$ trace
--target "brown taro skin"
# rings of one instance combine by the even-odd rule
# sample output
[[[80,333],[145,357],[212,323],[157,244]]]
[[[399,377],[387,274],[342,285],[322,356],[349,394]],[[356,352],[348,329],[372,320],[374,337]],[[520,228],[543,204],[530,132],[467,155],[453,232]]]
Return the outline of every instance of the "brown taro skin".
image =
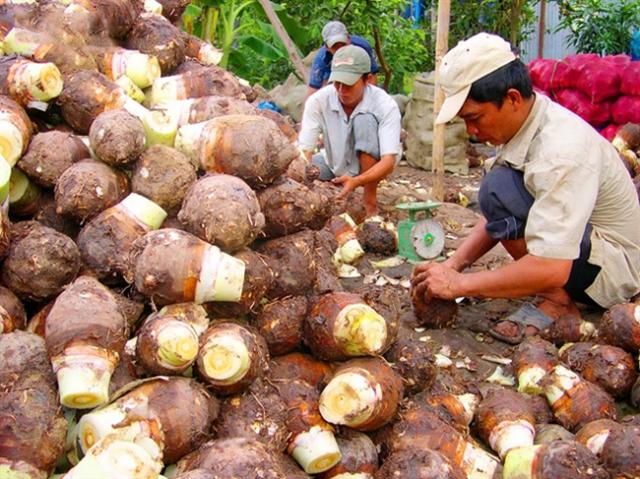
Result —
[[[636,309],[640,307],[639,305],[633,303],[617,304],[604,313],[598,331],[598,335],[602,343],[617,346],[631,353],[638,353],[640,350],[640,323],[635,320]]]
[[[399,478],[412,479],[465,479],[467,476],[458,466],[454,465],[444,456],[440,453],[429,449],[415,448],[397,452],[388,457],[374,476],[375,479],[395,479]]]
[[[334,235],[326,229],[314,231],[315,241],[313,260],[316,266],[316,277],[314,283],[314,294],[320,295],[326,293],[337,291],[343,291],[344,289],[336,273],[336,269],[332,262],[333,255],[337,249],[338,245]]]
[[[626,426],[612,430],[604,445],[601,456],[603,464],[612,477],[621,478],[635,478],[640,477],[640,437],[640,427],[636,426]]]
[[[378,470],[378,465],[379,461],[376,447],[372,440],[365,434],[348,428],[343,428],[336,438],[342,457],[339,463],[327,471],[317,476],[320,479],[330,479],[340,474],[349,473],[354,474],[358,473],[373,474]]]
[[[125,173],[93,159],[84,159],[74,164],[65,170],[59,178],[55,187],[55,198],[56,214],[72,219],[80,223],[86,222],[108,208],[115,205],[127,196],[130,190],[128,178]]]
[[[408,394],[415,394],[430,387],[433,383],[436,377],[437,372],[435,364],[435,358],[433,352],[427,343],[419,340],[420,334],[405,326],[400,326],[396,340],[385,354],[385,358],[391,363],[393,368],[398,372],[403,379],[406,390]]]
[[[143,13],[138,18],[128,36],[126,42],[126,47],[133,50],[137,50],[143,53],[156,56],[160,65],[161,71],[163,76],[171,74],[176,67],[184,61],[185,57],[185,44],[179,29],[168,20],[161,15],[150,13]]]
[[[86,343],[122,354],[128,331],[126,320],[120,311],[118,304],[110,290],[93,277],[82,276],[78,278],[59,295],[46,319],[45,334],[48,354],[52,358],[62,353],[66,347],[74,343]]]
[[[487,395],[480,403],[475,414],[475,419],[476,429],[480,438],[489,444],[489,439],[493,430],[503,422],[508,421],[525,421],[533,427],[535,423],[535,418],[532,410],[531,405],[526,396],[515,391],[503,388],[497,388],[490,391]]]
[[[180,96],[180,99],[205,97],[208,96],[219,96],[228,97],[246,100],[243,89],[238,80],[233,74],[222,68],[215,65],[204,66],[195,60],[186,60],[175,70],[175,75],[181,75],[179,80],[184,89],[185,95]]]
[[[166,18],[173,23],[180,21],[183,13],[186,8],[191,2],[188,0],[160,0],[159,2],[162,6],[162,15]]]
[[[88,3],[93,7],[107,31],[109,32],[109,36],[115,39],[120,39],[125,37],[130,31],[136,20],[141,13],[144,2],[132,2],[129,0],[90,0]]]
[[[547,444],[543,444],[537,453],[533,465],[533,470],[531,476],[537,479],[607,479],[610,477],[606,469],[600,465],[595,455],[588,449],[584,446],[574,441],[564,440],[557,440]]]
[[[512,358],[514,372],[518,375],[527,367],[537,366],[548,372],[558,363],[558,349],[551,343],[537,336],[527,338],[519,344]]]
[[[310,355],[298,352],[294,352],[288,354],[272,358],[269,364],[269,380],[275,383],[293,378],[307,382],[319,390],[323,389],[330,380],[334,371],[334,365],[317,359]]]
[[[188,123],[197,123],[209,120],[221,116],[232,114],[254,114],[255,108],[249,103],[242,99],[225,96],[213,95],[190,99],[191,103],[189,112]]]
[[[89,132],[89,136],[91,147],[98,159],[111,166],[124,166],[135,162],[146,147],[146,133],[141,120],[122,109],[114,109],[100,113],[92,123]]]
[[[571,369],[582,376],[583,378],[600,386],[608,393],[617,398],[624,398],[628,395],[637,377],[636,362],[631,354],[618,347],[584,342],[586,343],[575,343],[562,352],[561,359]]]
[[[397,241],[395,233],[384,228],[383,228],[379,222],[364,222],[357,231],[357,237],[364,250],[370,252],[387,256],[396,254],[397,249]]]
[[[197,180],[196,171],[189,159],[182,153],[174,148],[163,145],[153,145],[145,150],[137,160],[131,179],[131,187],[133,192],[140,194],[154,202],[164,209],[168,215],[176,215],[180,209],[183,200],[189,187]]]
[[[237,395],[227,397],[222,402],[219,416],[214,428],[216,432],[216,437],[222,438],[231,437],[241,437],[259,441],[274,451],[284,451],[288,445],[289,431],[287,427],[288,407],[276,388],[265,381],[257,380],[250,386],[249,390]]]
[[[447,328],[452,326],[455,322],[457,318],[458,306],[455,301],[433,298],[427,301],[412,292],[412,299],[414,310],[418,325],[433,328]]]
[[[469,414],[464,408],[463,404],[459,401],[456,394],[440,392],[438,393],[425,390],[411,398],[404,406],[409,408],[416,407],[426,408],[433,413],[443,421],[465,436],[469,434]]]
[[[61,413],[54,374],[48,359],[44,340],[35,334],[19,331],[0,335],[0,457],[13,461],[25,461],[42,472],[46,478],[53,470],[64,449],[67,427],[67,423]]]
[[[240,437],[224,437],[207,442],[198,449],[189,454],[178,463],[176,471],[179,478],[181,474],[198,469],[207,471],[206,478],[245,479],[284,479],[284,475],[280,471],[280,467],[276,460],[276,456],[266,445],[255,439]],[[202,476],[194,476],[198,478]]]
[[[22,303],[12,291],[0,285],[0,324],[5,325],[0,329],[2,333],[7,333],[17,329],[23,329],[26,327],[27,319],[25,309]]]
[[[286,354],[300,347],[302,343],[302,326],[307,314],[308,306],[308,299],[304,296],[293,296],[272,301],[264,305],[255,317],[254,324],[265,339],[269,348],[270,354],[274,356]]]
[[[117,403],[136,404],[133,408],[129,408],[128,417],[133,418],[154,419],[158,421],[164,433],[164,442],[163,459],[168,463],[174,463],[190,452],[196,449],[207,440],[211,438],[211,427],[219,412],[219,404],[216,398],[212,395],[200,384],[192,379],[181,377],[173,377],[154,380],[144,383],[117,400]],[[133,401],[135,397],[148,399],[140,404]]]
[[[261,211],[256,195],[246,183],[240,179],[230,175],[210,174],[201,178],[188,189],[178,215],[179,221],[184,224],[186,230],[204,240],[219,247],[226,252],[232,254],[246,247],[254,241],[264,226],[264,216]]]
[[[28,175],[30,179],[39,185],[48,188],[53,188],[64,171],[76,162],[86,158],[90,158],[89,150],[79,137],[67,132],[53,130],[36,134],[32,139],[26,152],[18,162],[17,166]]]
[[[3,284],[13,291],[20,299],[41,302],[53,297],[75,278],[80,268],[80,251],[71,238],[39,223],[34,221],[24,221],[12,225],[11,242],[7,257],[4,262],[1,275]]]
[[[264,339],[253,327],[231,322],[226,322],[222,321],[213,323],[200,337],[200,352],[197,359],[198,370],[203,381],[207,383],[209,388],[219,394],[227,395],[234,394],[247,389],[256,378],[263,376],[268,367],[269,356],[267,344]],[[210,338],[217,336],[228,336],[240,339],[242,343],[246,346],[251,362],[250,366],[243,377],[239,378],[236,382],[228,384],[206,376],[202,365],[203,357],[203,349]]]

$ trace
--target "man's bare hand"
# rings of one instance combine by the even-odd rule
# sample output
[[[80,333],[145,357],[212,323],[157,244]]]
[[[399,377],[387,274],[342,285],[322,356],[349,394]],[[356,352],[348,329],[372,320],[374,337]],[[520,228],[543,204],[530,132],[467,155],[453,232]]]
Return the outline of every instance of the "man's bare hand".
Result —
[[[333,184],[338,185],[342,185],[343,189],[337,197],[339,200],[347,198],[352,191],[356,189],[359,185],[357,180],[353,177],[348,176],[344,174],[343,176],[337,177],[331,180]]]
[[[415,268],[412,280],[412,294],[427,300],[431,298],[454,299],[462,295],[460,289],[460,281],[463,275],[446,264],[445,263],[422,263]]]

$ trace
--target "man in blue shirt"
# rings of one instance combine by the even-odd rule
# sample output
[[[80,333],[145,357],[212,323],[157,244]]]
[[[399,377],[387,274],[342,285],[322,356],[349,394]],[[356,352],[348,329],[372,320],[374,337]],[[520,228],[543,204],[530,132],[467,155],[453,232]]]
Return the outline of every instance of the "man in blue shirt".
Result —
[[[324,44],[314,58],[311,68],[308,88],[305,100],[313,93],[321,88],[326,84],[331,72],[331,64],[333,57],[337,50],[346,45],[352,44],[363,48],[369,55],[371,62],[371,75],[369,75],[369,83],[375,85],[376,83],[376,75],[379,70],[371,45],[367,40],[359,36],[349,34],[344,24],[338,21],[330,21],[323,27],[322,34]]]

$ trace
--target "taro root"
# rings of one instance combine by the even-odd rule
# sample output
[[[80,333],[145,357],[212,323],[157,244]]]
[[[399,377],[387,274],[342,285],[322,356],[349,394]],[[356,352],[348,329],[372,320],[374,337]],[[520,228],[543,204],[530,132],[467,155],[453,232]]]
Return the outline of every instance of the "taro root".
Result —
[[[83,261],[89,269],[106,282],[116,281],[121,277],[131,277],[129,254],[134,241],[142,237],[150,231],[159,228],[166,217],[166,212],[153,202],[135,193],[132,193],[116,205],[105,210],[92,219],[83,227],[78,236],[77,243],[81,253]]]
[[[350,357],[363,356],[374,356],[383,354],[391,345],[395,338],[397,331],[397,324],[384,317],[366,303],[360,295],[344,292],[336,292],[323,295],[316,302],[311,305],[303,327],[303,338],[305,343],[319,359],[328,360],[343,360]]]
[[[269,364],[269,377],[272,382],[277,382],[294,378],[305,381],[318,389],[324,388],[331,378],[333,374],[333,366],[327,362],[320,361],[309,355],[298,352],[272,358]]]
[[[458,306],[455,301],[433,298],[426,300],[417,296],[412,290],[412,300],[415,315],[419,325],[434,328],[447,328],[452,326],[456,321],[458,310]]]
[[[143,53],[155,56],[158,60],[162,74],[166,75],[171,73],[184,59],[185,53],[185,45],[180,30],[165,18],[161,15],[150,13],[143,13],[138,18],[128,35],[126,41],[127,48],[139,51]]]
[[[613,346],[588,343],[575,343],[562,348],[560,358],[564,364],[587,380],[599,385],[608,393],[617,398],[624,398],[628,395],[637,377],[635,361],[631,355],[620,348]]]
[[[175,142],[175,146],[189,156],[205,171],[223,173],[236,176],[248,183],[253,188],[261,188],[267,186],[284,173],[292,160],[300,154],[296,147],[282,134],[274,122],[261,116],[236,114],[221,116],[205,122],[182,126],[179,130]]]
[[[332,428],[320,415],[318,403],[319,395],[317,390],[307,382],[295,379],[279,382],[275,386],[283,400],[287,405],[287,418],[286,422],[290,435],[287,451],[293,456],[307,474],[317,474],[329,470],[339,462],[342,456]]]
[[[81,3],[83,7],[90,11],[95,13],[104,27],[108,32],[110,37],[118,39],[124,38],[130,31],[141,12],[144,2],[131,2],[127,0],[88,0]]]
[[[464,479],[468,477],[459,467],[454,465],[440,453],[429,449],[424,449],[417,447],[394,453],[386,459],[381,467],[374,475],[374,479],[395,479],[400,477],[410,479]]]
[[[639,377],[634,384],[632,388],[630,396],[630,400],[631,404],[635,407],[640,407],[640,377]]]
[[[271,355],[275,356],[288,353],[298,348],[302,343],[302,326],[307,314],[308,306],[308,302],[306,296],[293,296],[272,301],[264,305],[258,312],[255,318],[254,323],[260,333],[266,341]]]
[[[583,379],[579,375],[558,363],[545,377],[542,382],[542,387],[556,419],[559,424],[571,431],[576,431],[587,423],[597,419],[617,419],[617,412],[613,398],[609,395],[599,386]]]
[[[125,318],[121,314],[115,299],[109,290],[95,279],[87,276],[82,276],[77,279],[58,296],[47,317],[45,327],[45,336],[48,353],[57,376],[61,403],[67,407],[82,409],[88,409],[107,403],[110,377],[124,348],[128,332]]]
[[[177,215],[188,189],[197,179],[196,171],[187,157],[174,148],[162,145],[153,145],[145,150],[140,156],[135,165],[131,180],[132,191],[146,197],[160,206],[170,215]]]
[[[203,307],[192,303],[178,303],[166,306],[146,319],[138,332],[136,344],[136,360],[145,371],[153,375],[175,375],[186,371],[196,360],[199,347],[199,337],[207,328],[209,324],[209,319]]]
[[[187,6],[189,5],[190,1],[186,0],[157,0],[162,6],[162,15],[166,18],[173,23],[180,21],[183,13]],[[194,38],[198,38],[193,36],[185,34],[186,35]]]
[[[56,212],[56,207],[53,192],[42,192],[39,199],[37,211],[33,215],[33,219],[44,225],[52,228],[68,236],[72,239],[76,237],[80,229],[79,225],[75,221],[68,217],[64,217]]]
[[[163,460],[167,463],[173,463],[196,448],[210,437],[212,424],[218,414],[219,407],[216,399],[207,392],[203,386],[191,379],[179,377],[153,379],[139,385],[106,407],[83,415],[78,424],[78,444],[84,453],[102,438],[120,429],[137,428],[145,429],[150,426],[151,431],[159,429],[163,437],[162,446]]]
[[[251,479],[280,479],[284,477],[276,460],[276,456],[264,444],[253,438],[236,437],[217,439],[206,443],[196,450],[184,457],[177,465],[177,478],[184,479],[236,478]],[[206,471],[206,475],[185,475],[187,472]]]
[[[123,200],[129,193],[129,180],[124,173],[96,160],[90,159],[84,159],[74,164],[65,170],[59,178],[55,187],[55,202],[57,214],[82,222],[92,218],[101,212]]]
[[[618,422],[608,419],[600,419],[588,423],[584,426],[576,433],[575,438],[576,441],[585,446],[596,456],[600,456],[604,445],[613,430],[623,427]]]
[[[441,392],[435,393],[428,391],[424,391],[414,397],[412,401],[408,403],[408,408],[416,404],[421,407],[425,407],[437,415],[440,419],[448,424],[458,431],[466,436],[469,432],[469,427],[477,410],[480,399],[477,395],[470,393],[458,394]]]
[[[545,396],[541,394],[539,395],[527,395],[526,397],[530,404],[536,423],[537,424],[545,424],[552,423],[554,420],[553,412]]]
[[[283,451],[287,448],[289,433],[286,423],[288,415],[288,406],[274,387],[265,382],[259,380],[254,382],[248,390],[243,393],[225,398],[221,405],[220,415],[215,425],[215,429],[218,437],[240,437],[257,440],[268,446],[274,451]]]
[[[13,225],[11,233],[11,242],[7,256],[4,262],[1,275],[4,284],[23,300],[42,301],[49,299],[61,292],[63,288],[75,278],[80,268],[80,253],[75,243],[68,237],[50,228],[33,221],[25,221]]]
[[[502,460],[512,448],[532,446],[534,442],[535,432],[535,419],[529,403],[526,398],[519,393],[508,389],[497,388],[489,392],[479,405],[476,414],[476,428],[480,437],[496,451]]]
[[[640,124],[628,123],[618,130],[612,142],[613,146],[620,152],[627,150],[637,150],[640,146]]]
[[[82,159],[90,157],[90,152],[80,138],[69,133],[53,130],[48,132],[39,133],[34,136],[25,155],[18,161],[18,167],[28,175],[38,185],[49,188],[53,188],[64,171],[73,164]]]
[[[26,331],[36,334],[44,338],[45,336],[45,331],[46,319],[55,301],[56,300],[52,300],[37,311],[29,320],[27,324]]]
[[[36,103],[46,102],[59,96],[63,88],[63,78],[57,66],[52,63],[36,63],[15,55],[0,57],[0,95],[8,96],[24,107]]]
[[[90,143],[92,150],[101,161],[112,166],[120,166],[129,164],[136,161],[145,148],[146,137],[144,127],[140,120],[124,110],[115,109],[100,113],[92,123],[89,132]]]
[[[196,60],[203,65],[215,65],[219,64],[223,56],[223,52],[214,47],[209,43],[193,35],[183,32],[182,33],[185,46],[185,56],[191,59]],[[180,2],[186,4],[190,3],[184,0],[162,0],[162,3],[173,3]],[[168,14],[163,7],[163,15],[172,21]]]
[[[316,276],[313,287],[314,293],[319,295],[331,292],[343,291],[344,289],[336,273],[336,269],[333,263],[333,255],[337,248],[337,243],[332,233],[324,229],[314,232],[314,242],[313,259],[316,269]]]
[[[208,387],[217,393],[226,395],[235,393],[247,389],[256,378],[261,377],[268,366],[268,350],[265,340],[251,327],[231,322],[215,322],[201,335],[200,348],[197,357],[197,369],[200,376],[208,385]]]
[[[233,114],[240,114],[251,115],[255,113],[255,108],[249,103],[242,99],[225,96],[214,96],[205,96],[198,98],[190,98],[182,100],[171,100],[163,103],[155,107],[151,110],[151,115],[157,115],[149,121],[156,121],[168,118],[170,123],[174,124],[178,127],[188,124],[200,123],[221,116]]]
[[[393,419],[403,394],[402,379],[383,359],[372,358],[350,360],[338,367],[332,379],[322,392],[320,399],[320,411],[324,419],[333,424],[344,425],[360,431],[371,431],[379,428]]]
[[[598,336],[603,343],[619,347],[631,353],[638,353],[640,350],[640,323],[636,318],[640,317],[640,305],[632,303],[617,304],[604,313],[598,332]]]
[[[558,363],[558,350],[553,344],[537,336],[524,339],[518,346],[512,358],[512,365],[518,381],[518,391],[522,393],[537,394],[542,394],[542,388],[540,384],[541,379]]]
[[[319,479],[330,479],[336,477],[348,477],[362,475],[371,475],[378,470],[378,453],[375,445],[371,439],[365,434],[345,428],[336,438],[342,457],[338,464],[319,476]]]
[[[12,291],[0,285],[0,334],[5,333],[9,333],[17,329],[25,329],[27,321],[26,314],[23,304],[21,302]]]
[[[640,427],[636,426],[626,426],[612,429],[602,449],[602,463],[611,476],[617,478],[636,478],[640,476],[640,456],[638,453],[640,446]]]
[[[596,326],[591,322],[587,321],[575,316],[563,316],[553,321],[551,325],[539,332],[540,336],[544,339],[560,346],[568,342],[576,342],[587,341],[593,338],[596,334]]]
[[[160,77],[160,66],[158,60],[155,56],[146,54],[135,50],[129,50],[117,47],[115,48],[106,48],[100,51],[95,55],[99,70],[111,80],[117,82],[120,78],[124,76],[130,80],[136,87],[143,89],[151,86],[154,80]]]
[[[289,178],[285,178],[258,192],[258,200],[265,218],[264,232],[267,237],[279,237],[294,233],[308,227],[313,229],[322,227],[328,218],[328,208],[322,197],[304,185]]]
[[[221,174],[205,175],[192,185],[187,192],[178,215],[179,220],[189,232],[229,253],[236,252],[253,242],[264,226],[264,216],[260,210],[260,206],[255,194],[244,181],[231,175]]]
[[[148,233],[133,243],[129,257],[133,273],[132,277],[126,280],[135,283],[137,290],[157,303],[164,304],[183,302],[195,302],[199,304],[211,301],[239,301],[243,288],[245,266],[244,262],[222,252],[217,248],[184,231],[167,228]]]
[[[61,413],[56,392],[55,379],[47,355],[44,340],[36,335],[21,331],[14,332],[0,335],[0,414],[0,474],[10,477],[46,478],[51,474],[64,449],[67,424]],[[32,473],[24,476],[19,472]]]
[[[9,209],[12,217],[19,217],[32,216],[38,209],[41,193],[41,189],[34,183],[18,168],[14,167],[11,172],[10,180]]]
[[[508,479],[606,479],[610,477],[606,470],[599,464],[596,456],[584,446],[574,441],[559,440],[547,444],[525,447],[512,450],[506,457],[502,477]]]
[[[536,435],[534,440],[534,444],[537,445],[550,443],[557,440],[574,440],[576,439],[574,435],[561,426],[556,424],[550,424],[547,423],[543,424],[536,424]]]
[[[300,155],[293,159],[289,165],[286,172],[286,176],[299,183],[311,186],[313,182],[319,178],[320,172],[319,168],[314,164],[307,160],[304,155]],[[326,201],[326,196],[322,195],[325,204],[330,207],[330,203]],[[314,192],[321,194],[314,188]]]
[[[33,133],[33,126],[29,118],[21,105],[5,96],[0,96],[0,154],[10,166],[14,166],[27,149]]]
[[[366,251],[386,256],[394,255],[397,251],[397,233],[393,223],[385,222],[381,216],[374,216],[366,219],[359,227],[357,231],[357,238],[364,249]]]
[[[267,297],[271,299],[295,295],[307,294],[314,284],[316,273],[316,264],[314,260],[315,252],[315,237],[312,231],[305,230],[294,234],[270,240],[259,246],[258,251],[267,257],[271,268],[274,274],[274,281],[267,293]]]
[[[327,223],[327,229],[332,232],[337,242],[338,246],[334,256],[334,261],[341,263],[350,264],[355,262],[364,255],[364,251],[357,238],[356,229],[356,224],[348,214],[344,213],[340,215],[331,217]]]
[[[313,189],[325,197],[326,202],[331,205],[331,216],[337,216],[346,213],[353,219],[356,224],[361,224],[366,218],[367,214],[364,208],[364,203],[362,197],[362,193],[358,190],[355,191],[347,198],[338,199],[337,197],[340,193],[342,188],[327,181],[315,180],[313,183]]]

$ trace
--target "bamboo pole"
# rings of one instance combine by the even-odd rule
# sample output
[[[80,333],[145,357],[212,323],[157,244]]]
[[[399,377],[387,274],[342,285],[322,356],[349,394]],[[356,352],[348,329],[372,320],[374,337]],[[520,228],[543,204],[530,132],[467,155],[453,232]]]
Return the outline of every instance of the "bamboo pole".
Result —
[[[274,10],[269,0],[259,0],[259,1],[271,23],[285,46],[289,54],[291,60],[299,74],[301,76],[305,83],[308,83],[309,77],[308,72],[299,54],[295,45],[284,28],[280,20]]]
[[[433,144],[432,171],[434,176],[433,181],[433,195],[437,201],[442,201],[444,198],[444,160],[445,138],[445,125],[436,125],[435,120],[441,108],[444,101],[444,93],[440,87],[440,65],[443,57],[448,50],[448,42],[450,11],[450,0],[439,0],[438,5],[437,36],[436,41],[435,64],[435,85],[434,108],[434,131]]]

